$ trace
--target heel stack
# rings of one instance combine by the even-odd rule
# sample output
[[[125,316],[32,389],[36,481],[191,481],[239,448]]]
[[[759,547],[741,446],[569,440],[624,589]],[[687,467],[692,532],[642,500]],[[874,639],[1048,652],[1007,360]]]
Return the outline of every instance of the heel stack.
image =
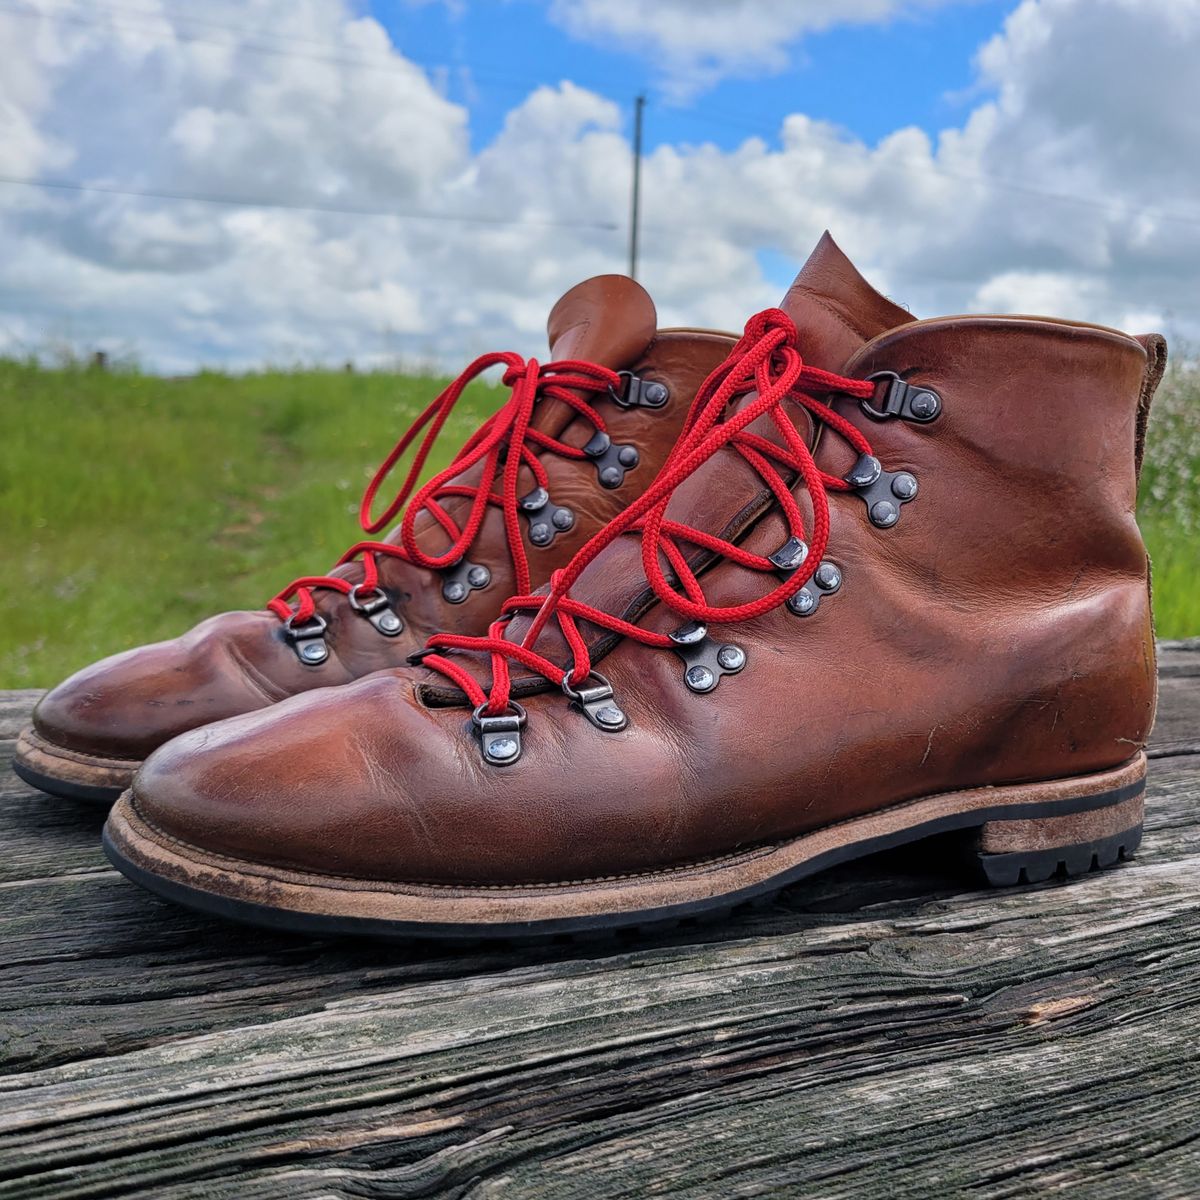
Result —
[[[978,830],[975,851],[987,881],[995,886],[1042,882],[1055,877],[1075,876],[1113,865],[1132,857],[1141,841],[1144,810],[1144,789],[1112,805],[1062,815],[989,821]]]

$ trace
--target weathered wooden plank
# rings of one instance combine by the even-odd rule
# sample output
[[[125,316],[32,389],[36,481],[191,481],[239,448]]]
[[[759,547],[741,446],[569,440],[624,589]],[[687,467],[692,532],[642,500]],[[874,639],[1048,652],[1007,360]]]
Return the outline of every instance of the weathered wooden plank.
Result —
[[[219,923],[169,906],[133,888],[101,864],[92,870],[36,877],[0,887],[0,910],[6,953],[0,968],[0,1017],[6,1033],[2,1056],[8,1070],[135,1048],[197,1027],[291,1015],[342,997],[376,994],[394,987],[532,963],[556,962],[578,955],[577,947],[495,948],[462,952],[444,948],[381,948],[366,944],[334,945],[240,929],[233,935]],[[906,852],[883,856],[843,871],[831,872],[789,893],[771,909],[711,929],[683,930],[656,938],[661,945],[719,944],[730,939],[773,936],[789,929],[806,913],[813,923],[842,923],[866,902],[877,911],[918,898],[927,902],[960,893],[965,883],[956,858],[939,859],[936,842],[916,864]],[[1190,774],[1164,762],[1154,774],[1150,828],[1167,827],[1179,848],[1190,848],[1198,833],[1193,822]],[[77,831],[87,853],[94,856],[95,822]]]
[[[1186,676],[1193,677],[1200,676],[1200,637],[1180,640],[1158,642],[1158,669],[1160,678]]]
[[[157,903],[107,870],[95,847],[99,818],[85,809],[42,799],[0,774],[0,805],[9,845],[0,867],[0,1060],[0,1194],[16,1196],[482,1196],[1019,1195],[1077,1188],[1095,1196],[1192,1195],[1200,1164],[1200,988],[1200,757],[1186,749],[1200,739],[1200,642],[1162,647],[1163,689],[1144,850],[1138,864],[1064,885],[987,893],[963,884],[946,839],[925,844],[922,855],[883,855],[790,890],[769,910],[718,926],[607,942],[467,950],[323,943],[229,928]]]
[[[712,946],[660,946],[424,984],[331,1004],[304,1016],[180,1039],[103,1061],[78,1062],[6,1080],[6,1169],[45,1176],[48,1195],[100,1195],[119,1177],[129,1194],[167,1195],[170,1182],[211,1175],[233,1196],[247,1167],[320,1163],[336,1171],[354,1163],[420,1164],[410,1191],[398,1179],[362,1194],[417,1195],[476,1176],[495,1179],[534,1156],[557,1164],[594,1146],[603,1161],[610,1146],[671,1122],[652,1163],[685,1179],[703,1159],[687,1146],[709,1144],[702,1116],[750,1139],[737,1148],[748,1161],[771,1149],[808,1159],[815,1179],[843,1169],[848,1140],[869,1165],[874,1126],[854,1123],[869,1095],[894,1128],[889,1158],[906,1149],[909,1171],[936,1172],[962,1121],[1000,1107],[1007,1135],[1038,1133],[1055,1115],[1046,1098],[1076,1089],[1112,1105],[1126,1087],[1165,1104],[1184,1079],[1195,1078],[1194,977],[1200,954],[1200,871],[1196,854],[1157,862],[1152,848],[1143,864],[1061,888],[959,896],[835,920],[793,919],[792,928]],[[1084,1144],[1069,1146],[1085,1175],[1107,1163],[1112,1146],[1088,1121]],[[624,1178],[617,1162],[611,1189],[581,1179],[587,1195],[636,1194],[644,1173]],[[897,1131],[918,1117],[944,1131],[913,1147]],[[1047,1050],[1059,1038],[1069,1044],[1069,1070]],[[1169,818],[1172,829],[1192,815],[1183,807]],[[539,1175],[519,1194],[537,1194]]]
[[[0,691],[0,739],[8,739],[15,738],[23,725],[27,722],[33,707],[43,693],[39,688],[30,690]]]
[[[1159,643],[1159,709],[1149,753],[1152,758],[1200,753],[1200,658],[1200,637],[1181,641]]]
[[[1200,676],[1171,676],[1160,680],[1158,714],[1147,754],[1152,758],[1165,758],[1180,755],[1194,755],[1200,752],[1200,729],[1194,716],[1194,706],[1200,702],[1197,698],[1200,687]]]

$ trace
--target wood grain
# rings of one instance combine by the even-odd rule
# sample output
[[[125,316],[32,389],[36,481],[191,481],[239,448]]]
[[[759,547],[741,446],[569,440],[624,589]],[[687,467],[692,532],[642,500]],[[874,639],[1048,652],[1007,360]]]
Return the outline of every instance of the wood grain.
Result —
[[[0,771],[0,811],[7,837],[0,870],[0,1197],[408,1197],[1019,1196],[1076,1191],[1090,1197],[1195,1196],[1200,1167],[1200,641],[1162,645],[1160,714],[1152,749],[1146,840],[1136,863],[1066,884],[983,892],[962,875],[954,842],[944,838],[832,872],[783,894],[769,909],[723,925],[593,942],[468,949],[320,942],[239,929],[168,907],[123,881],[99,854],[96,810],[42,797]],[[5,762],[36,693],[0,694],[0,758]]]

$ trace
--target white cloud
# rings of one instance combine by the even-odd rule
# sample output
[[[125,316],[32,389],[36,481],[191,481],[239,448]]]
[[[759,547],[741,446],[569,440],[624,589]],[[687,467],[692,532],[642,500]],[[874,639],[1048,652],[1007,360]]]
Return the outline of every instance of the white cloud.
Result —
[[[1005,313],[1060,313],[1076,308],[1081,303],[1095,302],[1101,286],[1096,279],[1070,272],[1011,271],[999,274],[990,279],[976,291],[970,306],[976,310]]]
[[[288,197],[301,206],[500,216],[517,223],[478,224],[0,187],[0,349],[66,335],[85,345],[134,346],[148,364],[175,371],[213,360],[236,366],[295,359],[370,362],[399,355],[453,364],[488,348],[541,352],[546,309],[563,290],[586,275],[623,268],[629,151],[615,104],[569,82],[536,90],[511,111],[493,143],[472,154],[465,113],[389,44],[382,28],[332,0],[192,0],[186,18],[105,16],[97,7],[76,23],[0,13],[0,40],[13,67],[0,74],[0,174],[82,180],[100,187],[238,197]],[[779,280],[764,280],[759,257],[802,259],[826,225],[879,285],[918,314],[974,309],[1031,310],[1134,326],[1168,321],[1169,331],[1200,338],[1200,207],[1192,176],[1200,154],[1199,0],[1024,0],[978,59],[987,96],[961,125],[936,136],[902,128],[872,147],[798,113],[782,120],[778,147],[753,138],[736,148],[661,145],[645,161],[643,275],[667,322],[738,327],[749,312],[778,300]],[[310,53],[260,54],[232,43],[268,27]]]
[[[793,44],[806,35],[840,25],[877,23],[916,11],[962,0],[841,0],[836,4],[818,0],[674,0],[552,0],[548,10],[550,18],[575,38],[647,56],[661,71],[664,90],[678,98],[689,97],[726,77],[779,71],[788,65]]]

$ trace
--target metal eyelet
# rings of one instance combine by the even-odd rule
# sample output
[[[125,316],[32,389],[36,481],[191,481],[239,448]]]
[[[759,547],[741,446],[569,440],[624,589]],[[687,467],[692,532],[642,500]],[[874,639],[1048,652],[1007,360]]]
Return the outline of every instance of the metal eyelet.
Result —
[[[570,684],[570,672],[564,674],[561,684],[562,691],[577,709],[597,728],[607,732],[619,732],[628,726],[628,716],[614,701],[614,691],[608,679],[598,671],[591,671],[582,685],[577,689]],[[587,686],[587,680],[597,680],[596,686]]]
[[[306,665],[318,666],[329,658],[330,651],[323,637],[329,623],[321,616],[315,613],[304,625],[296,626],[294,613],[284,624],[285,637],[290,641],[299,660]]]
[[[786,605],[790,612],[798,616],[806,617],[812,615],[817,609],[823,596],[832,595],[840,590],[843,580],[840,568],[834,563],[824,559],[807,582],[787,600]]]
[[[519,703],[510,700],[508,707],[510,711],[498,716],[485,716],[486,703],[479,705],[472,713],[472,724],[480,739],[484,761],[492,765],[505,766],[517,762],[521,753],[520,731],[527,722],[527,712]]]
[[[835,594],[842,586],[842,576],[840,568],[830,560],[822,560],[804,585],[785,602],[787,607],[794,615],[809,616],[818,609],[822,596]],[[806,561],[809,553],[808,545],[796,537],[791,537],[782,547],[767,558],[776,566],[779,578],[784,581],[790,579]]]
[[[746,666],[747,656],[744,648],[732,643],[719,643],[708,637],[706,626],[698,622],[689,622],[668,635],[673,644],[672,648],[685,664],[684,683],[693,693],[704,694],[715,689],[721,677],[738,673]]]
[[[350,607],[356,612],[367,618],[374,628],[387,637],[395,637],[404,630],[404,622],[391,606],[387,595],[378,587],[374,588],[365,601],[362,595],[362,583],[353,586],[347,596]]]
[[[783,574],[784,579],[788,578],[806,561],[809,551],[807,544],[798,537],[792,536],[776,551],[768,556],[768,560]]]
[[[572,509],[555,504],[546,489],[539,486],[519,500],[519,507],[528,519],[528,538],[536,547],[550,546],[557,534],[571,530],[575,524],[575,515]]]
[[[640,461],[640,454],[633,444],[614,444],[608,434],[598,430],[583,448],[584,454],[595,462],[599,481],[602,487],[612,490],[622,485],[626,472],[637,467]]]
[[[442,592],[443,597],[449,604],[462,604],[474,590],[481,590],[490,584],[492,577],[490,570],[484,565],[472,563],[464,558],[440,571],[443,577]]]
[[[891,528],[899,520],[900,507],[916,498],[919,488],[915,475],[908,471],[887,472],[873,455],[864,454],[860,456],[853,468],[844,478],[865,502],[871,523],[879,528]]]

